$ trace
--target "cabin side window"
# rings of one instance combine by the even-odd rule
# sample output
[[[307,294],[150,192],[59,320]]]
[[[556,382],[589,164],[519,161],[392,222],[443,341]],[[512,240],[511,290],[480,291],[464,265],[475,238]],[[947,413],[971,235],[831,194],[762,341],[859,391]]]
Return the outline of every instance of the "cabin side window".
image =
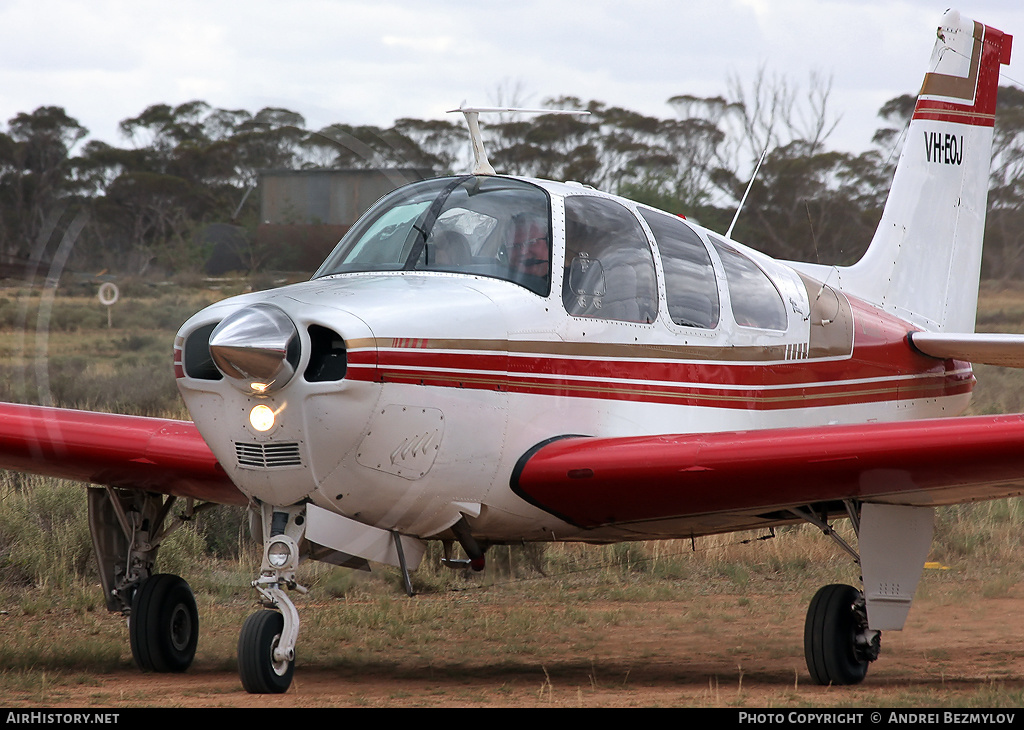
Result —
[[[565,268],[563,282],[563,301],[566,311],[572,316],[645,323],[653,322],[658,312],[657,282],[652,251],[639,222],[628,209],[611,200],[594,196],[578,195],[565,198],[566,242]]]
[[[708,235],[722,261],[729,289],[732,311],[737,324],[746,327],[773,330],[787,330],[788,322],[786,307],[778,290],[766,274],[751,260],[731,247],[724,240]]]
[[[673,322],[683,326],[712,329],[718,325],[720,314],[720,306],[717,282],[712,262],[705,245],[695,231],[676,217],[641,208],[640,213],[651,229],[661,254],[665,280],[668,311]]]

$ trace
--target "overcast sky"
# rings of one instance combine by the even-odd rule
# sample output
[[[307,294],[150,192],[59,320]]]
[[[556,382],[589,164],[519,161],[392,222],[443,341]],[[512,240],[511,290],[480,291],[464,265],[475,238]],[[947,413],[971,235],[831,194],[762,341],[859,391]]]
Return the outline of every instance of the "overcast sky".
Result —
[[[0,0],[0,123],[44,105],[60,106],[90,130],[92,137],[124,146],[116,125],[155,103],[175,104],[198,99],[217,107],[255,111],[268,105],[302,113],[311,129],[334,123],[389,125],[398,117],[445,118],[444,111],[465,102],[478,105],[498,103],[500,90],[515,92],[521,102],[536,105],[552,95],[575,95],[661,117],[674,115],[666,100],[674,95],[724,96],[731,76],[748,83],[760,67],[806,86],[812,70],[832,78],[831,112],[842,119],[830,142],[833,148],[860,151],[869,148],[878,109],[888,98],[918,90],[944,7],[943,0],[583,0],[425,1],[274,0],[149,2],[145,0]],[[1020,0],[962,0],[960,13],[1017,36],[1012,64],[1004,69],[1001,83],[1024,85],[1024,2]]]

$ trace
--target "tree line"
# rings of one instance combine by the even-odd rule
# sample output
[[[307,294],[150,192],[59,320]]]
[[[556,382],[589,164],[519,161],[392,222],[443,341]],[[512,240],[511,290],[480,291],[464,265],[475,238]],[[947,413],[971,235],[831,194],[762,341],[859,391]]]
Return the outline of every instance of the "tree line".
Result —
[[[336,124],[309,130],[301,113],[285,109],[226,110],[195,101],[175,106],[158,103],[119,124],[122,146],[88,139],[88,130],[58,105],[16,115],[0,134],[0,265],[63,258],[71,268],[139,273],[155,268],[168,274],[199,269],[209,252],[198,233],[211,223],[233,223],[252,234],[259,222],[258,196],[251,194],[261,169],[418,167],[441,174],[469,169],[469,141],[462,120],[399,119],[389,128]],[[762,152],[764,159],[734,231],[735,238],[779,258],[850,264],[862,254],[878,221],[916,98],[907,94],[886,102],[879,111],[879,126],[869,150],[855,154],[829,149],[828,140],[837,120],[828,108],[829,83],[815,76],[802,88],[762,72],[748,86],[732,81],[727,95],[709,98],[681,95],[668,100],[674,116],[659,118],[618,107],[568,96],[546,100],[547,109],[585,109],[589,116],[503,114],[483,124],[490,162],[503,173],[580,182],[690,217],[715,230],[725,231]],[[1024,271],[1024,89],[1000,86],[990,180],[984,273],[987,278],[1014,278]],[[270,267],[286,264],[279,256],[255,255],[246,259]]]

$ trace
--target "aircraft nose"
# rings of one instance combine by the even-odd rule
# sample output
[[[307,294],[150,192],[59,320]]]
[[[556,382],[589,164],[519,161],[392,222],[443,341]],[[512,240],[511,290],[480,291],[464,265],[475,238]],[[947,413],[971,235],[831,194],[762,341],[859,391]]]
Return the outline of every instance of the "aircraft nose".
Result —
[[[265,395],[281,389],[292,379],[299,361],[300,341],[296,326],[284,311],[273,305],[259,303],[242,309],[228,316],[213,330],[209,340],[209,350],[216,367],[236,388],[248,394]]]

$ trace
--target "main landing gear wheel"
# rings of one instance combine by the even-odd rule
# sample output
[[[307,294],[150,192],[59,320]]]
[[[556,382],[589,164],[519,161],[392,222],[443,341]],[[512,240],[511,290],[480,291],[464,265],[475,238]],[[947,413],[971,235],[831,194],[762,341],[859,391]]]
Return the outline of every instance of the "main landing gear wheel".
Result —
[[[174,574],[156,574],[142,581],[133,597],[129,625],[130,642],[133,656],[140,670],[157,672],[182,672],[189,668],[194,658],[198,640],[199,620],[195,599],[186,581]]]
[[[294,661],[274,661],[274,651],[278,644],[284,627],[284,619],[280,612],[270,610],[264,610],[248,616],[240,634],[238,646],[238,665],[241,682],[247,692],[255,694],[268,694],[283,693],[289,688],[294,670]]]
[[[877,658],[880,645],[879,632],[869,632],[861,592],[849,585],[833,584],[821,588],[811,601],[806,618],[804,637],[805,659],[813,681],[821,685],[848,685],[860,683],[866,675],[868,664]]]

